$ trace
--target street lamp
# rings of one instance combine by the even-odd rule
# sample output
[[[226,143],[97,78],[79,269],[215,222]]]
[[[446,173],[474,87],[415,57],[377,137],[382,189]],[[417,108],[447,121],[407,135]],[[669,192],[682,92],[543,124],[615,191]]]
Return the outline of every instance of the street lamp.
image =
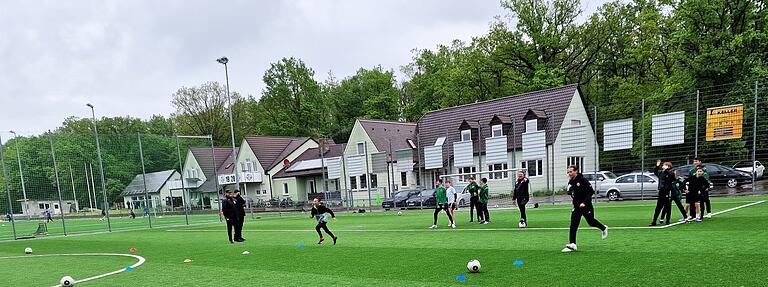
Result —
[[[99,162],[101,182],[104,200],[104,204],[103,209],[105,213],[105,216],[107,219],[109,233],[112,231],[111,227],[111,223],[109,215],[109,208],[106,191],[105,181],[104,176],[104,172],[99,140],[98,132],[96,122],[94,106],[89,103],[85,105],[91,108],[92,114],[92,119],[96,142],[97,152]]]
[[[222,57],[216,60],[219,63],[224,65],[225,69],[226,84],[227,98],[229,112],[230,128],[231,132],[232,150],[232,156],[234,165],[233,169],[237,187],[239,190],[239,178],[237,170],[237,162],[236,145],[234,131],[232,106],[231,102],[229,85],[228,74],[228,67],[227,65],[228,61],[228,57]]]
[[[17,157],[19,169],[20,178],[22,189],[24,200],[24,213],[27,213],[28,220],[31,220],[31,215],[29,211],[28,200],[27,194],[26,193],[25,182],[23,172],[22,164],[20,156],[20,150],[19,143],[17,139],[17,133],[11,130],[10,133],[14,135],[14,137],[16,148]]]

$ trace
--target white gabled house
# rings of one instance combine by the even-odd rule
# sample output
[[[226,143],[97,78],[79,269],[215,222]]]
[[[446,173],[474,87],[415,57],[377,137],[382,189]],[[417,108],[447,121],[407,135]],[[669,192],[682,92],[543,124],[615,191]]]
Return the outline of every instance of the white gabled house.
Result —
[[[578,165],[582,171],[599,170],[596,136],[578,86],[574,84],[565,86],[428,112],[418,122],[417,133],[419,172],[423,174],[425,187],[431,188],[434,181],[442,175],[451,175],[459,185],[465,184],[470,172],[485,172],[474,177],[487,177],[492,194],[512,193],[514,175],[510,172],[492,172],[517,168],[527,169],[532,191],[543,190],[559,190],[566,187],[568,179],[565,173],[567,165]]]

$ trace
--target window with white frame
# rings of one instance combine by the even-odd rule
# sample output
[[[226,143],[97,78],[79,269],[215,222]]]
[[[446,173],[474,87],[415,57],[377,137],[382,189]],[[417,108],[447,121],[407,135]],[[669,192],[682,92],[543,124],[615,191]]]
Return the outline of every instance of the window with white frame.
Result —
[[[446,137],[438,137],[435,142],[434,146],[442,146],[444,143],[446,139]]]
[[[289,190],[288,185],[289,184],[285,183],[283,185],[283,195],[289,195]]]
[[[575,119],[573,120],[571,120],[571,125],[574,126],[581,126],[581,120]]]
[[[377,188],[378,184],[377,183],[377,174],[373,173],[370,174],[371,188]]]
[[[536,119],[532,119],[534,120],[527,120],[525,124],[526,126],[526,132],[533,132],[538,131],[538,120]]]
[[[471,141],[471,130],[461,130],[461,140],[462,142],[467,141]]]
[[[407,176],[407,172],[402,172],[400,173],[400,177],[401,183],[400,181],[400,186],[408,186]]]
[[[568,157],[567,160],[567,166],[576,166],[578,167],[580,171],[584,171],[584,157]]]
[[[360,189],[367,189],[367,180],[366,175],[361,175],[359,178],[359,183]]]
[[[365,153],[365,143],[361,142],[359,143],[357,143],[357,154],[360,155],[364,155]]]
[[[477,171],[475,166],[471,166],[469,167],[465,167],[459,168],[457,169],[457,173],[461,175],[458,176],[458,182],[460,183],[464,183],[468,182],[468,179],[473,176],[473,173]]]
[[[503,136],[503,130],[502,125],[494,125],[491,127],[492,131],[492,137],[498,137]]]
[[[316,193],[316,188],[315,181],[311,180],[309,182],[308,180],[309,192],[309,193],[313,194]]]
[[[505,179],[509,177],[508,172],[493,172],[493,171],[505,170],[509,168],[507,163],[501,163],[503,164],[498,164],[488,165],[488,171],[493,173],[489,173],[489,179]]]
[[[355,177],[350,177],[350,189],[352,190],[356,190],[357,188],[357,178]]]
[[[533,177],[542,176],[543,174],[543,160],[539,159],[540,160],[534,160],[522,161],[520,166],[522,167],[520,168],[526,169],[529,177]]]

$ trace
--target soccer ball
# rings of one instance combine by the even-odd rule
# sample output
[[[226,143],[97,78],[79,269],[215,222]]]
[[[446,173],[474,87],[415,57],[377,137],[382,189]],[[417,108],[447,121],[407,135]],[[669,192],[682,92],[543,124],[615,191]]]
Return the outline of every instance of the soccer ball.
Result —
[[[398,211],[397,215],[400,216],[402,215],[402,212],[400,211]]]
[[[480,271],[481,266],[479,261],[477,260],[472,260],[467,263],[467,268],[470,273],[476,273]]]
[[[520,221],[518,225],[520,229],[521,228],[526,228],[527,226],[527,225],[524,221]]]
[[[61,278],[60,283],[61,286],[64,287],[74,286],[75,285],[75,281],[72,277],[68,276],[65,276]]]
[[[27,254],[32,254],[33,252],[32,248],[28,247],[26,248],[25,248],[24,252]]]

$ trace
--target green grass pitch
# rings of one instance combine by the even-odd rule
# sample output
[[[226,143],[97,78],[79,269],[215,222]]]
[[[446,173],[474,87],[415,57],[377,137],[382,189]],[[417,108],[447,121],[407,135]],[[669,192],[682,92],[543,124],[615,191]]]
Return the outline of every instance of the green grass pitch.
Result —
[[[35,255],[71,253],[122,253],[143,256],[147,262],[133,270],[82,283],[77,286],[527,286],[767,286],[768,256],[768,202],[755,204],[719,214],[701,223],[688,223],[665,228],[626,228],[647,226],[650,222],[655,201],[628,201],[596,204],[596,217],[611,228],[609,238],[601,241],[600,233],[583,222],[578,239],[579,251],[569,254],[560,253],[568,237],[569,205],[544,205],[537,209],[529,209],[529,230],[518,230],[518,209],[491,210],[491,225],[470,224],[467,208],[457,212],[457,230],[447,227],[447,218],[441,213],[437,230],[427,229],[432,223],[432,211],[404,211],[400,217],[396,211],[359,214],[338,212],[338,221],[328,225],[340,238],[335,247],[330,240],[318,246],[313,220],[302,214],[264,215],[260,218],[246,222],[244,236],[249,241],[239,244],[227,244],[225,224],[212,215],[191,217],[192,226],[174,226],[184,224],[184,217],[167,217],[157,220],[152,230],[128,230],[127,226],[144,227],[147,219],[114,219],[117,232],[100,234],[0,242],[0,276],[4,286],[53,286],[65,275],[80,279],[117,270],[136,263],[136,258],[110,256],[42,257],[25,256],[24,247],[33,247]],[[768,197],[745,196],[713,199],[714,213],[768,199]],[[91,219],[70,222],[75,233],[102,230],[104,223]],[[482,265],[481,273],[471,274],[466,271],[466,262],[477,258]],[[6,223],[0,230],[0,235],[7,239],[10,226]],[[673,221],[681,217],[674,207]],[[466,275],[466,281],[456,281],[458,275]],[[31,223],[23,228],[35,230]],[[134,254],[128,250],[133,247],[138,249]],[[512,264],[519,259],[523,265]]]

